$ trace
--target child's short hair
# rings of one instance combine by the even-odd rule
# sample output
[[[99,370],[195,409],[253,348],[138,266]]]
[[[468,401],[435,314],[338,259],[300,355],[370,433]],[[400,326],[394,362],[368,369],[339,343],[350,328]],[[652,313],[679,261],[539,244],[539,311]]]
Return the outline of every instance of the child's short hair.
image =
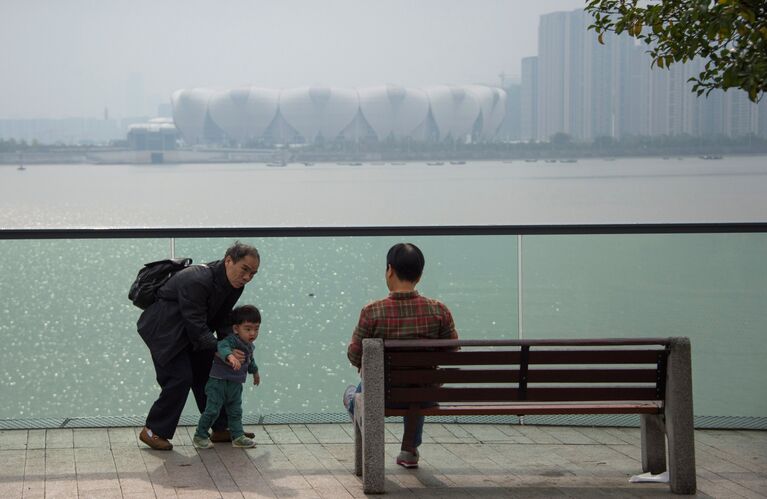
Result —
[[[245,322],[257,323],[261,323],[261,315],[259,310],[254,305],[245,305],[234,308],[231,313],[231,318],[233,325],[239,325]]]

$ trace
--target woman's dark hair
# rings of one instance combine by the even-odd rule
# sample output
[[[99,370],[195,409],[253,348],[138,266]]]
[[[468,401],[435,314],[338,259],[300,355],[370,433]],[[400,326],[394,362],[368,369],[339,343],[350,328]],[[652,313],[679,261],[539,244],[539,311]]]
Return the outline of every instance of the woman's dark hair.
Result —
[[[239,325],[248,322],[257,324],[261,322],[261,315],[259,310],[254,305],[245,305],[234,308],[231,313],[232,325]]]
[[[425,263],[424,255],[419,248],[413,244],[409,243],[398,243],[390,248],[387,254],[387,266],[391,267],[399,279],[411,282],[416,282],[421,277]]]
[[[239,241],[235,241],[232,246],[228,248],[225,254],[225,258],[230,256],[232,260],[235,264],[236,263],[243,258],[247,256],[252,256],[260,261],[260,256],[257,249],[253,246],[248,244],[243,243]]]

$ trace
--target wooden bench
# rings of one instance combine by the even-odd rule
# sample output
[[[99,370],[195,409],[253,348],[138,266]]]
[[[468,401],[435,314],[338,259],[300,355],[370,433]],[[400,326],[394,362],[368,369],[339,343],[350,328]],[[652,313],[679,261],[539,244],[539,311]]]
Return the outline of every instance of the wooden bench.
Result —
[[[666,471],[666,439],[668,443],[668,468],[672,493],[695,494],[696,486],[693,423],[690,343],[688,338],[525,340],[364,340],[361,374],[363,389],[355,398],[355,473],[362,478],[365,493],[384,493],[384,420],[386,416],[423,415],[429,416],[500,415],[640,414],[641,462],[643,471],[655,474]],[[422,408],[419,404],[425,401],[438,402],[437,406]],[[386,408],[391,404],[410,405],[407,409]]]

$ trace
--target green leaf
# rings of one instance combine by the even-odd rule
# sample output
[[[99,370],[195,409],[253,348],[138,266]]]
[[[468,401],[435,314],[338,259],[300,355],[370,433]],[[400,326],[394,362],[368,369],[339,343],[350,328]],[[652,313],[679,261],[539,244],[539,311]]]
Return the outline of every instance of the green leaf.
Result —
[[[715,38],[718,33],[719,29],[719,27],[715,24],[710,24],[707,28],[706,33],[707,37],[711,39]]]
[[[754,12],[749,9],[745,8],[741,8],[739,12],[739,16],[749,22],[752,23],[756,22],[756,17]]]

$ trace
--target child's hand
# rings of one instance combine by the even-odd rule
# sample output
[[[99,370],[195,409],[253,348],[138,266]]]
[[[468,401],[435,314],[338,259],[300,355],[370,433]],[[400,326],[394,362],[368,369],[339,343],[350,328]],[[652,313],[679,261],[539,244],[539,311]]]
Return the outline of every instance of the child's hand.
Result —
[[[239,370],[241,366],[241,364],[239,360],[232,354],[231,354],[227,357],[227,361],[231,367],[235,370]]]
[[[260,385],[260,374],[257,372],[253,374],[253,381],[254,385]]]

